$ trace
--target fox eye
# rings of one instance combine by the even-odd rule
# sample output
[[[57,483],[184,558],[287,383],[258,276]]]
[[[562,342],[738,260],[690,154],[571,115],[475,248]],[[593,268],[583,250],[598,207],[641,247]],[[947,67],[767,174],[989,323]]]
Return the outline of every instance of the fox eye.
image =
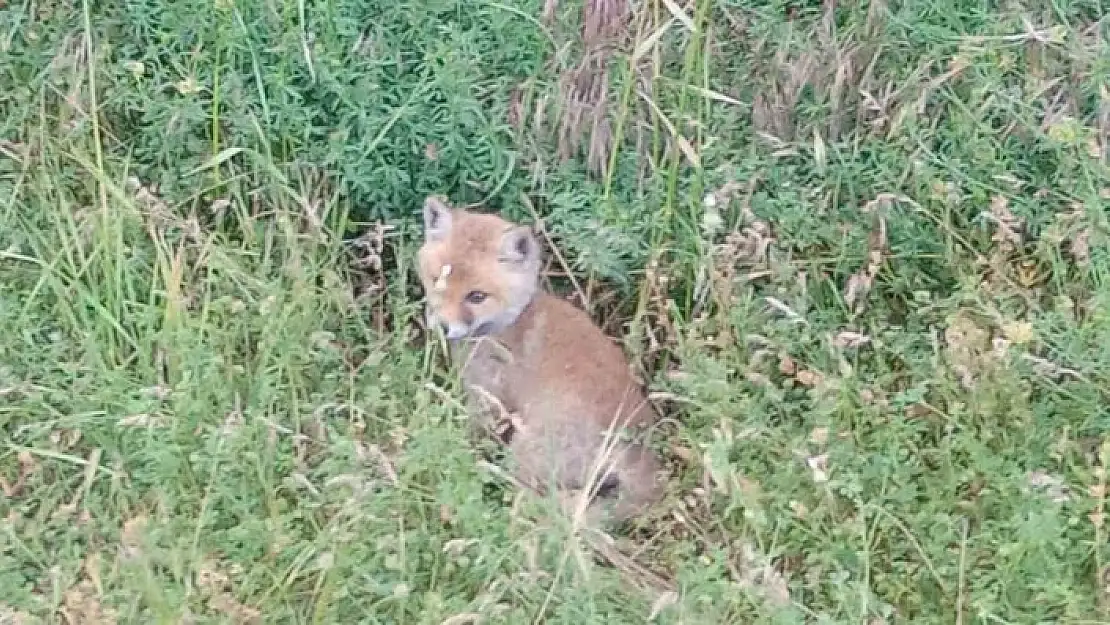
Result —
[[[483,303],[487,298],[488,294],[484,292],[475,290],[470,292],[466,295],[465,299],[468,303],[476,305]]]

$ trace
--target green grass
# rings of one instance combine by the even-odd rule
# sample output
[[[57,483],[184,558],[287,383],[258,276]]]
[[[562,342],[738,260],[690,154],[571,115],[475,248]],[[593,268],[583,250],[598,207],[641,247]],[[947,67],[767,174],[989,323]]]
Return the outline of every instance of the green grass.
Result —
[[[608,41],[584,28],[583,1],[344,0],[69,3],[27,0],[0,5],[0,623],[515,623],[734,623],[1110,623],[1110,557],[1104,520],[1110,447],[1110,169],[1110,49],[1101,2],[1009,2],[1000,8],[943,0],[882,4],[703,0],[638,2]],[[419,332],[420,294],[412,267],[422,197],[436,192],[528,222],[538,215],[565,262],[552,261],[552,289],[583,291],[598,322],[622,337],[669,416],[660,444],[673,473],[666,503],[616,538],[618,547],[671,583],[674,593],[636,587],[636,574],[603,563],[540,502],[523,500],[482,466],[439,346]],[[590,11],[623,6],[618,0],[589,0]]]

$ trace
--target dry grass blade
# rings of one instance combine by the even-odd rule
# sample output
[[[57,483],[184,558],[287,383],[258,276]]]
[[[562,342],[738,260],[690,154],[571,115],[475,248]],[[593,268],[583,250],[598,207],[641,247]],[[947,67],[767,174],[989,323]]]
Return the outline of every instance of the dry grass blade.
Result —
[[[881,268],[887,249],[887,227],[884,213],[892,197],[886,194],[865,205],[863,212],[872,214],[872,229],[869,235],[867,260],[865,265],[850,277],[845,287],[844,298],[846,304],[853,313],[861,312],[865,304],[866,299]]]
[[[145,534],[149,521],[146,515],[140,513],[124,522],[121,531],[119,545],[119,556],[121,560],[135,560],[142,556]]]
[[[260,610],[245,604],[236,599],[232,591],[235,579],[242,575],[242,568],[234,564],[229,565],[214,558],[206,558],[200,565],[195,574],[195,583],[201,594],[206,600],[209,610],[224,616],[236,625],[259,625],[265,621]]]
[[[835,347],[846,349],[854,349],[868,344],[872,341],[871,337],[858,332],[850,331],[842,331],[836,335],[832,342]]]
[[[740,564],[734,572],[740,576],[736,581],[742,587],[752,589],[768,603],[773,606],[782,607],[792,603],[786,578],[771,563],[768,557],[758,552],[753,545],[746,543],[741,547]]]
[[[793,137],[795,128],[794,111],[805,87],[814,81],[820,67],[817,52],[804,52],[791,59],[785,53],[780,51],[772,62],[768,71],[770,75],[764,88],[757,93],[753,101],[752,122],[756,130],[764,132],[780,139],[789,139]]]
[[[627,0],[588,0],[583,4],[582,37],[588,47],[619,37],[624,31],[628,19],[629,9]]]
[[[665,22],[648,36],[637,44],[631,56],[631,64],[635,65],[647,55],[653,51],[674,22],[672,19]]]
[[[649,96],[644,91],[639,91],[638,94],[642,100],[646,103],[656,116],[663,124],[678,148],[692,165],[699,168],[701,167],[701,160],[694,148],[686,138],[682,136],[674,125],[667,116]]]
[[[66,590],[63,596],[63,603],[60,612],[67,625],[113,625],[118,622],[117,613],[113,609],[103,606],[97,593],[93,582],[89,580],[84,580]]]
[[[991,240],[999,245],[1003,253],[1008,254],[1018,248],[1023,242],[1022,232],[1024,225],[1024,221],[1016,216],[1010,211],[1008,199],[1001,195],[994,195],[991,200],[989,212],[982,214],[995,223],[997,228]]]
[[[990,332],[974,319],[968,311],[961,310],[951,316],[944,331],[945,352],[948,363],[964,387],[970,389],[974,387],[977,378],[984,370],[988,370],[994,365],[990,356]]]
[[[613,141],[611,126],[608,115],[608,73],[606,56],[599,54],[588,54],[576,68],[563,74],[560,79],[560,116],[557,143],[557,151],[559,158],[565,161],[577,153],[581,146],[582,136],[588,127],[590,135],[587,151],[587,161],[594,174],[604,175],[608,164]]]
[[[673,0],[663,0],[664,5],[673,17],[684,25],[691,33],[696,32],[696,26],[693,21],[683,8],[679,7]]]
[[[6,478],[0,476],[0,488],[6,498],[13,498],[17,496],[22,492],[28,477],[34,474],[38,466],[38,464],[31,453],[24,450],[17,454],[19,467],[15,483],[8,482]]]
[[[6,140],[0,140],[0,154],[13,161],[22,165],[30,154],[30,149],[27,145]]]
[[[693,85],[687,85],[686,88],[710,100],[732,105],[737,106],[744,106],[743,102],[737,99],[722,93],[701,86]]]
[[[633,584],[640,590],[649,596],[656,597],[663,593],[676,592],[678,587],[673,581],[663,577],[639,563],[624,553],[604,537],[588,530],[584,533],[587,544],[613,566],[623,573],[625,580]]]
[[[661,594],[652,605],[650,612],[646,620],[650,622],[656,619],[666,608],[676,604],[679,598],[678,594],[672,591],[668,591]]]
[[[38,619],[25,612],[19,611],[11,607],[4,604],[0,604],[0,625],[36,625],[43,622]]]
[[[544,23],[549,24],[553,22],[556,16],[558,9],[558,0],[545,0],[542,12],[542,19]]]

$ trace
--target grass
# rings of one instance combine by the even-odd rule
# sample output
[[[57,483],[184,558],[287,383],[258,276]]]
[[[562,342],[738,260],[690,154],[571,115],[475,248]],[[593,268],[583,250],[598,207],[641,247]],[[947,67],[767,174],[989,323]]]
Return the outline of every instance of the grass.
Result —
[[[71,2],[0,2],[0,487],[0,622],[27,623],[603,623],[1087,623],[1110,622],[1110,565],[1104,523],[1110,443],[1110,259],[1109,56],[1103,5],[1093,0],[975,5],[945,0],[858,4],[697,0],[496,1]],[[420,295],[412,268],[422,197],[433,192],[542,225],[553,245],[552,287],[570,293],[625,344],[669,416],[661,445],[672,471],[667,501],[648,518],[615,536],[615,546],[668,583],[646,589],[632,567],[606,565],[541,502],[524,500],[481,465],[439,347],[419,330]]]

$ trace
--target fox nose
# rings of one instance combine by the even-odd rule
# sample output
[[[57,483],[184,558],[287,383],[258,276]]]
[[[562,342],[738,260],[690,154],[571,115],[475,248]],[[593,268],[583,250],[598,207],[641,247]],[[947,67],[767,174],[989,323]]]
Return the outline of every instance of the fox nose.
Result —
[[[441,321],[440,324],[441,329],[446,338],[453,340],[461,339],[467,335],[468,331],[467,327],[461,324],[455,324],[445,321]]]

